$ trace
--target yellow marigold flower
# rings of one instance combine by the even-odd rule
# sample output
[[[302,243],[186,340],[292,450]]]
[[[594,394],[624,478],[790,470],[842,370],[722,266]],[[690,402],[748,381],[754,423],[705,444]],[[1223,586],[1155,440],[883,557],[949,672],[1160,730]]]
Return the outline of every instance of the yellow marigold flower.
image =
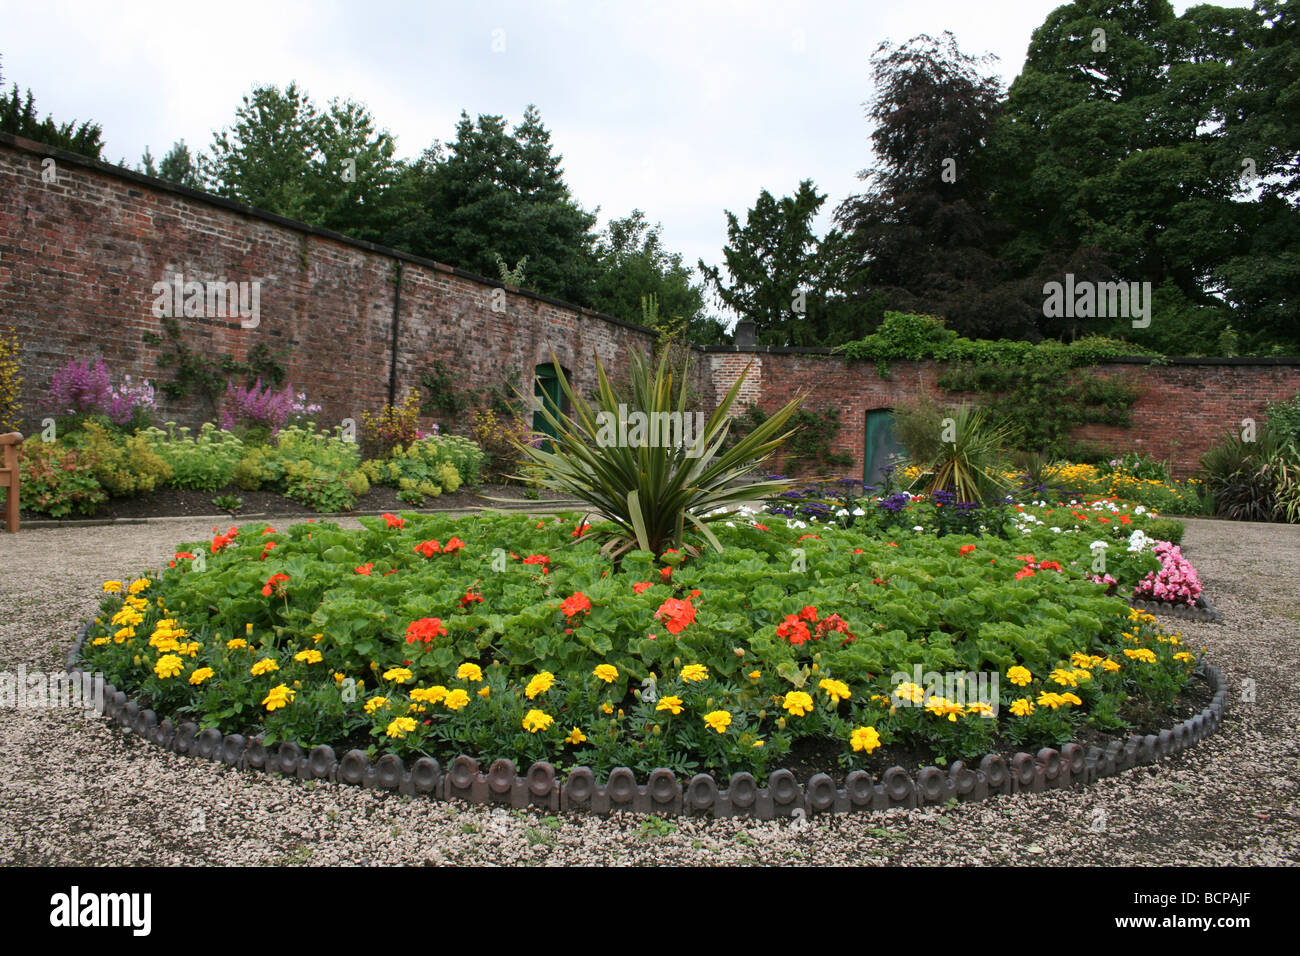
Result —
[[[307,663],[317,663],[323,660],[323,655],[319,650],[313,649],[308,649],[299,652],[294,655],[294,660]]]
[[[469,695],[465,690],[457,688],[448,692],[443,701],[443,703],[449,710],[456,711],[466,706],[469,702]]]
[[[586,741],[588,737],[577,727],[573,727],[571,733],[565,738],[565,742],[569,744],[576,745]]]
[[[143,612],[148,606],[148,600],[136,597],[128,597],[124,599],[125,605],[129,605],[134,610],[138,612]]]
[[[822,690],[837,703],[841,701],[850,699],[852,693],[846,683],[836,680],[824,679],[819,682],[819,688]]]
[[[1026,698],[1021,698],[1012,702],[1010,709],[1013,715],[1018,716],[1027,716],[1033,713],[1035,706],[1031,701]]]
[[[181,649],[179,644],[174,638],[169,635],[164,636],[160,639],[157,634],[150,638],[149,644],[154,647],[162,653],[174,653]]]
[[[893,696],[897,697],[901,701],[908,701],[913,704],[919,704],[923,702],[925,698],[925,693],[923,688],[912,682],[905,682],[898,685],[893,692]]]
[[[383,679],[390,680],[400,683],[404,683],[410,680],[413,675],[411,671],[404,667],[395,667],[388,670],[383,673]]]
[[[761,676],[761,670],[754,670],[748,674],[748,677],[753,680],[758,680]]]
[[[1076,679],[1082,681],[1090,680],[1092,676],[1091,671],[1085,668],[1075,668],[1072,672]]]
[[[102,586],[105,593],[120,593],[123,585],[121,581],[105,581]]]
[[[364,709],[367,714],[371,714],[388,705],[388,698],[380,696],[372,697],[364,706]]]
[[[278,664],[272,659],[268,657],[260,660],[253,665],[249,672],[253,675],[257,676],[279,670]]]
[[[129,627],[123,627],[114,633],[113,637],[114,643],[123,643],[126,639],[135,637],[135,632],[133,628]]]
[[[427,707],[423,704],[419,703],[410,703],[407,709],[407,713],[423,713],[427,711]]]
[[[1194,662],[1194,658],[1193,655],[1187,652],[1180,652],[1173,655],[1174,659],[1185,662],[1190,663]]]
[[[128,589],[130,594],[134,596],[147,589],[151,586],[151,581],[145,577],[132,581]]]
[[[1065,703],[1064,698],[1058,694],[1044,691],[1040,693],[1037,702],[1039,705],[1046,706],[1054,710]]]
[[[552,717],[537,709],[532,709],[525,716],[522,722],[522,726],[531,733],[535,733],[549,728],[553,722]]]
[[[490,695],[491,690],[490,686],[485,685],[477,692],[480,697],[487,699]]]
[[[613,713],[613,709],[612,705],[606,702],[601,705],[602,712],[608,715]],[[660,707],[659,709],[664,709]]]
[[[1027,686],[1032,680],[1032,674],[1027,668],[1017,665],[1009,669],[1007,673],[1008,680],[1012,683],[1018,686]]]
[[[1134,649],[1125,649],[1124,654],[1128,657],[1148,663],[1155,663],[1157,659],[1153,651],[1147,648]]]
[[[697,663],[695,664],[689,664],[682,668],[681,675],[682,679],[687,682],[698,682],[707,680],[709,676],[707,668],[703,665]]]
[[[417,725],[415,719],[408,717],[397,717],[386,727],[386,735],[391,738],[398,739],[415,730]]]
[[[721,710],[716,710],[705,715],[703,719],[706,724],[720,734],[724,733],[732,721],[732,717],[729,712]]]
[[[786,711],[795,716],[803,716],[813,711],[813,701],[811,696],[805,692],[799,691],[794,691],[785,695],[783,706]]]
[[[926,704],[925,709],[936,716],[948,718],[952,722],[956,722],[958,716],[965,713],[965,708],[941,696],[933,696]]]
[[[476,664],[468,662],[461,664],[456,673],[457,679],[466,680],[472,682],[478,682],[482,681],[482,675],[481,668]]]
[[[323,633],[319,633],[312,635],[310,639],[315,643],[319,643],[324,637]]]
[[[990,704],[983,702],[975,702],[967,706],[967,713],[976,714],[983,716],[993,716],[994,712],[993,708]]]
[[[607,683],[611,683],[617,679],[619,672],[615,666],[607,664],[601,664],[596,666],[592,673],[599,679]]]
[[[332,675],[337,685],[341,685],[344,680],[345,680],[346,676],[343,672],[334,672]]]
[[[1060,695],[1063,702],[1072,704],[1078,706],[1082,706],[1082,700],[1074,694],[1068,692]]]
[[[92,646],[101,646],[106,644],[110,642],[110,637],[104,636],[95,639],[91,642]]]
[[[854,729],[851,735],[850,742],[854,751],[864,751],[869,754],[879,747],[881,743],[878,733],[873,725]]]
[[[247,641],[241,638],[235,638],[226,642],[226,646],[230,649],[239,649],[248,647]]]
[[[153,670],[157,676],[164,679],[176,676],[180,674],[183,668],[183,664],[181,660],[178,656],[171,654],[166,654],[158,659]]]
[[[526,696],[531,700],[550,689],[555,684],[555,677],[550,671],[544,671],[531,678],[526,687],[525,692]]]
[[[1113,660],[1107,659],[1100,663],[1104,670],[1111,672],[1117,671],[1121,669],[1121,665]]]
[[[682,702],[679,697],[672,695],[667,695],[659,699],[656,705],[656,711],[668,711],[675,715],[681,714],[683,707]],[[607,714],[612,712],[612,708],[607,703],[603,708]]]
[[[296,692],[285,684],[280,684],[269,691],[267,696],[262,702],[269,712],[282,708],[293,701]]]
[[[1075,676],[1072,672],[1057,668],[1050,673],[1049,679],[1061,686],[1077,686],[1077,680]]]

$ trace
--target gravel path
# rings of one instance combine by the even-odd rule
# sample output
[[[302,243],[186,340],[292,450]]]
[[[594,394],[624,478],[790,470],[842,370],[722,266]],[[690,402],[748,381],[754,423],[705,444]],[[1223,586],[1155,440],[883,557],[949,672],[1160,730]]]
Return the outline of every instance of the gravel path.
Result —
[[[1226,672],[1232,692],[1226,723],[1217,735],[1159,765],[1139,768],[1080,790],[1018,795],[952,808],[892,811],[785,824],[674,819],[652,828],[640,817],[590,818],[492,810],[239,771],[163,752],[97,718],[62,710],[0,709],[0,863],[37,865],[372,864],[468,863],[489,864],[916,864],[1300,864],[1300,723],[1295,676],[1300,667],[1300,527],[1191,520],[1184,544],[1225,624],[1183,624],[1184,634]],[[59,669],[78,623],[96,607],[101,581],[158,565],[180,540],[204,538],[211,524],[184,520],[127,527],[34,529],[15,536],[0,533],[0,671]],[[1247,679],[1254,681],[1254,703],[1240,700]]]

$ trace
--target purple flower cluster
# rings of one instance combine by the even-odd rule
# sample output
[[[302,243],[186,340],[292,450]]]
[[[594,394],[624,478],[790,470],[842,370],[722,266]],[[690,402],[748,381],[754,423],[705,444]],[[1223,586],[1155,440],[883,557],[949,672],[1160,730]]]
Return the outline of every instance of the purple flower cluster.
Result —
[[[1202,587],[1196,570],[1182,554],[1179,547],[1163,540],[1154,546],[1154,553],[1162,562],[1161,570],[1148,574],[1134,589],[1134,598],[1189,605],[1194,605],[1202,592]]]
[[[240,387],[228,381],[223,408],[222,430],[231,431],[238,427],[266,426],[274,436],[285,425],[293,411],[295,395],[288,385],[283,392],[273,392],[270,386],[263,388],[260,377],[251,388]]]
[[[877,507],[892,514],[896,514],[905,508],[910,504],[911,498],[910,494],[904,492],[900,492],[889,496],[881,500],[877,503]]]
[[[129,374],[124,376],[120,387],[114,387],[102,356],[98,356],[92,365],[87,359],[69,361],[52,376],[46,399],[49,407],[59,414],[96,414],[105,416],[117,425],[124,425],[131,421],[138,410],[156,411],[155,390],[147,379],[135,383]]]

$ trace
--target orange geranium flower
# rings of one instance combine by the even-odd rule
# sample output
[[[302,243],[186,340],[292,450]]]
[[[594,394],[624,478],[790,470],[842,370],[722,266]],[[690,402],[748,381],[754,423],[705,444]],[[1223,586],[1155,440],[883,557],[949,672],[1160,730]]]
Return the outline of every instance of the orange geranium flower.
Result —
[[[414,552],[423,554],[426,558],[430,558],[441,551],[441,544],[436,540],[428,540],[416,545],[413,549]]]
[[[436,637],[445,636],[447,632],[440,618],[423,618],[411,623],[408,627],[406,633],[407,643],[414,643],[417,639],[427,644],[433,641]]]

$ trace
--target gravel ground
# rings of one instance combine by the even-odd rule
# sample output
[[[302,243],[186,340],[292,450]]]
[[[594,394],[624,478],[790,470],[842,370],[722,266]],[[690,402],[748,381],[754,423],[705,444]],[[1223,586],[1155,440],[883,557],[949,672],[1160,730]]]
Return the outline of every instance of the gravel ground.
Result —
[[[1184,544],[1225,624],[1183,624],[1183,633],[1225,671],[1234,693],[1221,731],[1184,754],[1075,791],[1016,795],[953,808],[890,811],[783,824],[679,819],[648,827],[643,817],[590,818],[492,810],[239,771],[162,752],[100,719],[64,710],[0,709],[0,863],[34,865],[548,864],[928,864],[1268,865],[1300,863],[1300,739],[1295,675],[1300,664],[1300,527],[1191,520]],[[57,670],[80,621],[96,607],[101,581],[156,566],[178,541],[205,537],[211,523],[181,520],[126,527],[38,529],[0,537],[0,669]],[[1245,680],[1254,680],[1254,702],[1242,701]]]

